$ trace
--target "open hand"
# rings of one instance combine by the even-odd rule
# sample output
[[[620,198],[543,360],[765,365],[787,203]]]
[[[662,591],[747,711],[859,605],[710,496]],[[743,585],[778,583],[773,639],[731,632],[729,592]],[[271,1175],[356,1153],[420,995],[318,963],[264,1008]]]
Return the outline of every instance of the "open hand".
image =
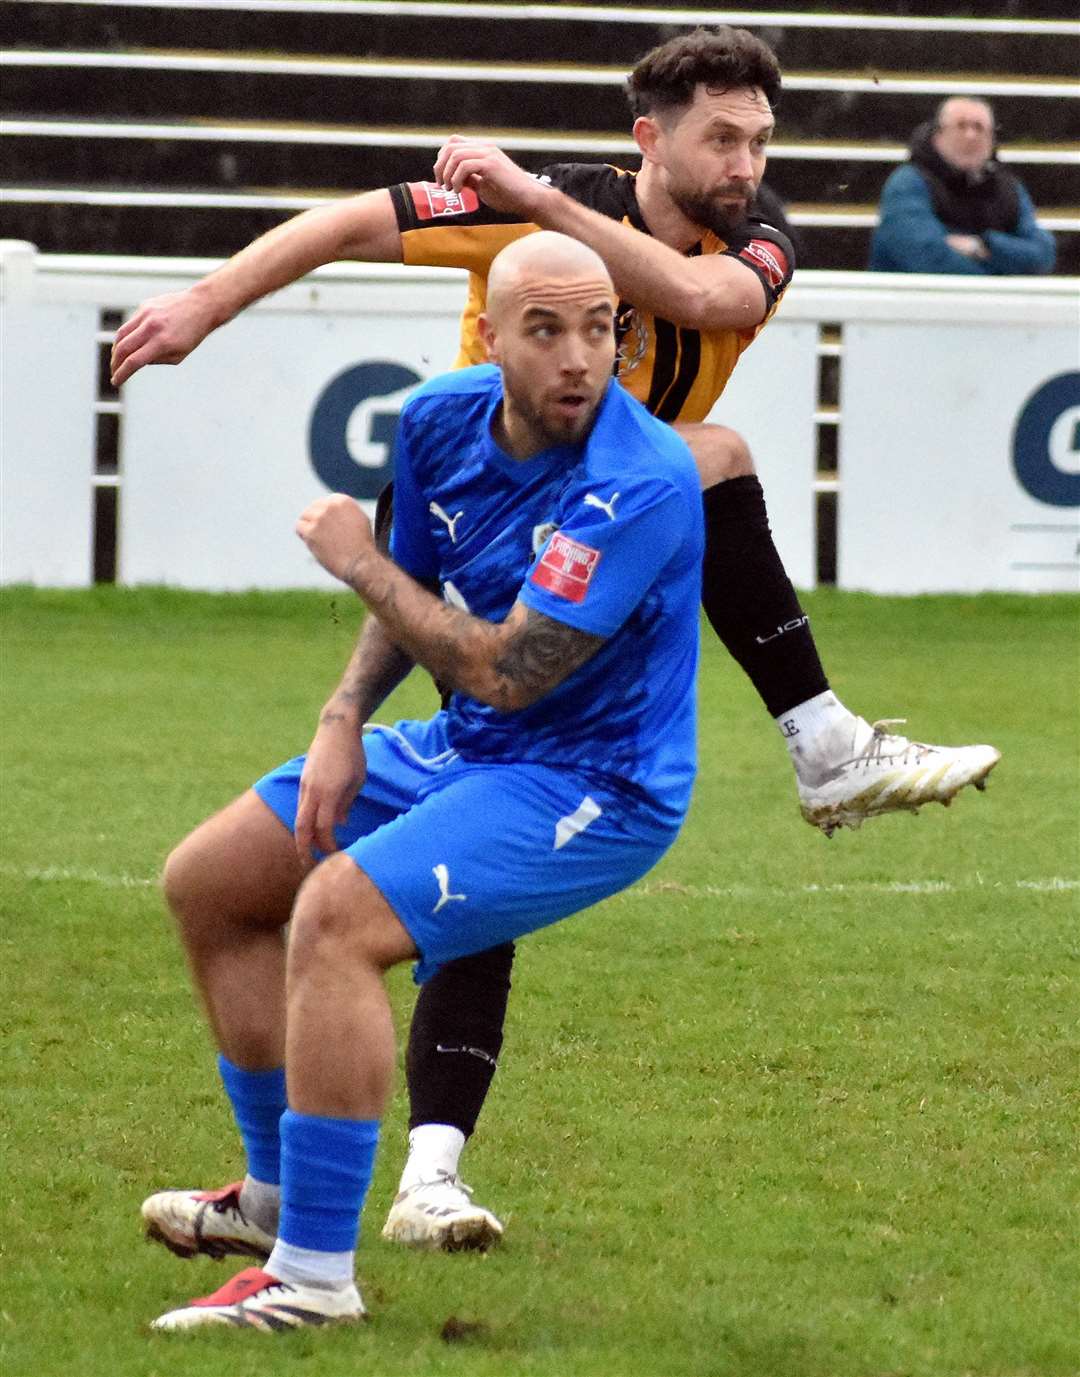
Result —
[[[150,298],[139,307],[130,319],[122,324],[115,336],[111,359],[111,382],[118,387],[146,364],[179,364],[213,330],[215,322],[205,302],[188,290]]]

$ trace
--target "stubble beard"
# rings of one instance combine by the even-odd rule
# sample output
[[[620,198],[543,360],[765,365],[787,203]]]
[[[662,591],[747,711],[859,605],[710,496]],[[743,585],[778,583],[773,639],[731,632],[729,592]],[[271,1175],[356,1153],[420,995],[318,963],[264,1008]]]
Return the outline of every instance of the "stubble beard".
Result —
[[[587,437],[593,427],[602,397],[602,393],[579,417],[565,417],[562,423],[547,417],[541,409],[533,404],[518,383],[513,370],[509,370],[503,364],[503,384],[505,399],[511,403],[514,410],[526,424],[534,441],[540,442],[537,450],[580,443]]]

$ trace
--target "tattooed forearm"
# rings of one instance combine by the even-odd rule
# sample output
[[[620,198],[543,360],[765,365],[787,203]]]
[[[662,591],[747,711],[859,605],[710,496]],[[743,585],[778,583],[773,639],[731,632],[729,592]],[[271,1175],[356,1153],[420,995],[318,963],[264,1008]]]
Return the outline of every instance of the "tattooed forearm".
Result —
[[[320,716],[320,726],[342,722],[352,725],[362,724],[409,672],[414,662],[390,637],[374,615],[369,614],[364,623],[356,646],[340,682]]]
[[[584,633],[516,603],[502,623],[494,623],[452,606],[433,596],[383,556],[372,550],[361,552],[347,571],[348,581],[377,616],[385,635],[452,689],[508,712],[522,709],[543,696],[586,661],[603,644],[603,638]]]
[[[547,617],[531,608],[526,610],[524,620],[511,635],[494,667],[495,672],[505,683],[507,694],[513,699],[525,698],[531,702],[543,696],[593,656],[603,643],[603,638],[577,629]]]

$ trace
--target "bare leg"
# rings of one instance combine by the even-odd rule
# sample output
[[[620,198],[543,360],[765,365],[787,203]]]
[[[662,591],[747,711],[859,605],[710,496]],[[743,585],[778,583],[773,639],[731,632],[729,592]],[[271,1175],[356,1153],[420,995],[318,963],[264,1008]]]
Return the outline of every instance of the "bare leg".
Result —
[[[705,490],[729,479],[750,476],[756,473],[748,443],[736,432],[728,427],[707,423],[679,423],[674,428],[690,448],[699,472],[701,487]]]
[[[218,1046],[231,1063],[253,1070],[282,1066],[284,1058],[285,1000],[285,952],[282,932],[303,876],[290,832],[253,791],[249,791],[199,827],[177,847],[167,860],[163,880],[165,897],[175,917],[195,984],[202,998]]]
[[[181,1256],[237,1254],[264,1258],[272,1247],[278,1224],[280,1156],[279,1122],[285,1107],[285,955],[283,934],[303,873],[290,832],[253,791],[249,791],[187,836],[168,858],[163,879],[165,897],[175,917],[195,985],[202,998],[220,1052],[219,1068],[245,1149],[247,1172],[239,1190],[233,1185],[216,1192],[175,1188],[154,1193],[142,1205],[147,1233]]]
[[[374,1120],[381,1118],[390,1092],[394,1067],[394,1031],[382,974],[391,966],[417,955],[411,938],[375,885],[347,856],[333,856],[318,867],[304,883],[295,906],[288,965],[288,1026],[286,1060],[290,1106],[295,1112],[326,1117]]]

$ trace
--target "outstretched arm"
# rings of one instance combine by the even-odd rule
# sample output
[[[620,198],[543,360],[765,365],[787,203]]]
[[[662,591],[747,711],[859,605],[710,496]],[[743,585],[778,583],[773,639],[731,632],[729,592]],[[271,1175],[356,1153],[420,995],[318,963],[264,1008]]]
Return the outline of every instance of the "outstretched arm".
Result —
[[[543,228],[563,232],[591,246],[603,259],[621,297],[676,324],[700,330],[753,329],[765,319],[768,309],[765,290],[757,274],[735,258],[714,253],[688,258],[655,238],[597,212],[526,173],[495,145],[455,135],[441,149],[435,165],[435,178],[456,192],[469,185],[491,209],[518,214]]]
[[[112,353],[112,382],[118,387],[146,364],[178,364],[214,330],[258,299],[297,280],[324,263],[349,259],[377,262],[400,262],[402,257],[400,236],[390,192],[382,189],[308,210],[261,236],[212,273],[183,292],[163,295],[145,301],[117,332]]]
[[[505,712],[519,711],[542,698],[596,653],[605,638],[581,631],[516,602],[503,623],[493,623],[448,605],[413,580],[375,548],[368,519],[352,499],[337,494],[315,502],[300,516],[296,529],[322,566],[358,592],[385,631],[405,652],[451,688]]]

